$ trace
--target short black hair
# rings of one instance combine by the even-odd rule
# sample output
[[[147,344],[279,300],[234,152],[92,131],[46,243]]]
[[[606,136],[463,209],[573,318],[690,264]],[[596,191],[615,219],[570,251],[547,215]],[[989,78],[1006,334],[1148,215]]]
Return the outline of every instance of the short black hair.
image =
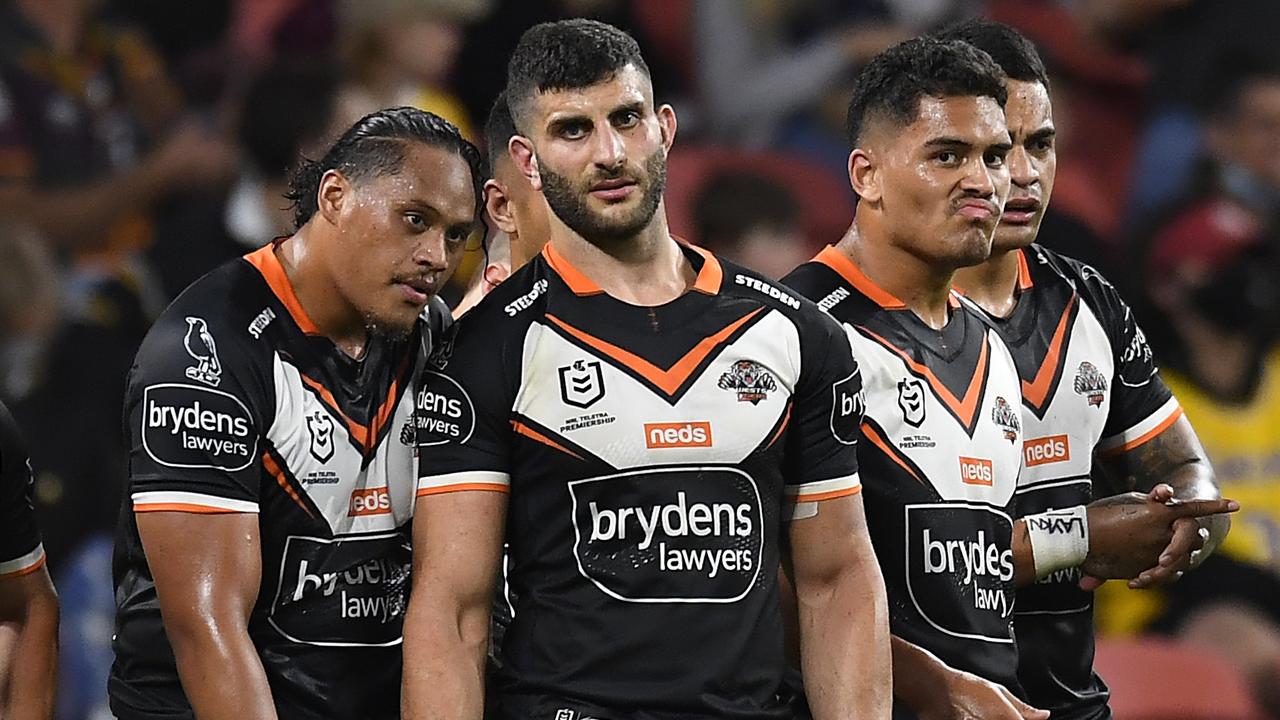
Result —
[[[941,40],[961,40],[987,53],[1010,79],[1025,82],[1037,82],[1049,89],[1049,80],[1047,70],[1035,46],[1027,37],[1008,25],[986,19],[976,18],[947,27],[934,35]]]
[[[647,76],[651,74],[636,41],[624,31],[603,22],[585,19],[570,19],[537,24],[523,33],[508,63],[508,79],[505,93],[517,126],[522,125],[530,104],[536,93],[585,88],[607,81],[628,65],[633,65]]]
[[[467,162],[472,176],[477,220],[481,218],[483,206],[483,164],[479,150],[463,136],[455,126],[435,114],[412,107],[396,107],[377,111],[360,119],[348,129],[318,161],[302,159],[290,180],[289,189],[285,197],[293,203],[295,230],[308,222],[318,209],[317,198],[320,182],[325,172],[336,169],[353,182],[367,177],[396,174],[402,169],[407,143],[417,142],[454,152]]]
[[[495,177],[497,159],[506,153],[510,138],[518,133],[516,129],[506,97],[506,93],[502,92],[496,98],[489,112],[484,128],[484,134],[488,164],[489,177]]]
[[[872,59],[858,75],[847,113],[846,126],[847,137],[851,147],[857,147],[866,124],[871,118],[884,118],[905,127],[917,119],[921,100],[925,97],[939,98],[973,96],[994,98],[1002,108],[1007,101],[1006,76],[988,54],[964,42],[926,37],[917,37],[889,48]]]

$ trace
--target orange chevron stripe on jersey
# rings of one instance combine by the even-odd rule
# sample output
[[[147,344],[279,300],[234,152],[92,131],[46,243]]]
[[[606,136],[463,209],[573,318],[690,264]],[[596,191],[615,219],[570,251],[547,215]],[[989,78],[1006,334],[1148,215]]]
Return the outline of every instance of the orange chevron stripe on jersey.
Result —
[[[390,417],[398,398],[401,385],[410,369],[409,364],[412,354],[408,354],[403,360],[381,405],[367,426],[352,419],[344,412],[332,392],[321,383],[311,378],[299,370],[299,376],[305,385],[312,389],[330,410],[344,422],[351,436],[365,453],[372,451],[380,431]]]
[[[580,460],[584,459],[578,454],[560,444],[525,424],[518,421],[512,420],[511,424],[514,431],[519,434],[557,450],[565,453]]]
[[[869,278],[842,252],[829,244],[815,256],[814,260],[829,267],[856,289],[884,309],[905,309],[906,305],[895,296],[877,285]]]
[[[1024,402],[1038,411],[1042,410],[1054,386],[1053,381],[1064,358],[1062,349],[1068,333],[1070,317],[1079,297],[1073,293],[1063,311],[1045,355],[1032,381],[1021,380]]]
[[[275,479],[277,483],[292,500],[310,517],[314,518],[315,516],[288,480],[282,468],[270,454],[263,452],[262,457],[263,468]]]
[[[889,443],[886,439],[881,436],[874,427],[864,422],[861,426],[863,436],[895,463],[921,484],[928,484],[911,466]]]
[[[318,328],[309,317],[299,301],[279,259],[275,255],[274,250],[278,243],[273,242],[244,256],[244,259],[258,270],[270,288],[280,301],[288,310],[294,321],[305,334],[312,335],[321,334]]]
[[[577,296],[585,296],[605,293],[601,287],[576,268],[555,249],[549,242],[542,250],[543,257],[551,268]],[[723,270],[718,261],[712,254],[698,247],[681,243],[696,252],[703,260],[702,266],[699,270],[692,289],[707,294],[714,295],[719,292],[723,279]]]
[[[859,330],[882,346],[894,353],[917,375],[924,378],[928,382],[935,394],[968,429],[974,427],[984,381],[988,372],[990,343],[984,332],[982,348],[969,385],[962,399],[958,399],[933,372],[929,367],[915,361],[912,357],[883,338],[865,327],[859,327]]]
[[[758,307],[714,334],[706,337],[668,369],[663,370],[638,355],[572,326],[550,313],[544,316],[570,335],[643,377],[668,395],[673,395],[708,356],[720,346],[742,326],[766,309]]]

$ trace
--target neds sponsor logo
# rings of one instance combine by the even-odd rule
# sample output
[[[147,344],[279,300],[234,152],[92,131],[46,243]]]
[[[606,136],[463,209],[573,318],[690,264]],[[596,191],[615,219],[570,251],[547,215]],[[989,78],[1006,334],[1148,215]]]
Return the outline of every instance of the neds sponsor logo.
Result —
[[[214,468],[232,471],[243,469],[251,463],[256,454],[257,438],[248,409],[239,399],[228,393],[199,386],[182,384],[158,384],[144,388],[140,427],[144,449],[151,458],[162,465],[189,468]]]
[[[712,447],[711,426],[709,422],[695,422],[645,423],[644,428],[646,446],[651,449],[656,449],[686,447]]]
[[[356,517],[391,513],[391,503],[387,487],[374,488],[358,489],[352,493],[348,515],[350,517]]]
[[[992,486],[995,479],[993,463],[990,459],[966,457],[959,457],[961,481],[965,484],[987,486]]]
[[[450,442],[464,443],[469,439],[474,428],[475,418],[474,407],[468,394],[456,381],[444,374],[430,370],[423,373],[415,399],[414,413],[418,447],[441,445]]]
[[[1011,616],[1013,605],[1013,582],[1012,521],[1006,513],[983,505],[960,503],[906,505],[906,567],[909,595],[920,613],[934,626],[951,635],[1004,643],[1011,642]]]
[[[734,602],[744,597],[754,584],[762,563],[763,535],[760,494],[752,477],[734,468],[667,468],[626,473],[570,483],[576,536],[575,553],[581,573],[610,597],[631,602]]]
[[[1069,439],[1067,435],[1055,435],[1039,438],[1030,439],[1024,442],[1024,462],[1026,466],[1036,466],[1070,460]]]

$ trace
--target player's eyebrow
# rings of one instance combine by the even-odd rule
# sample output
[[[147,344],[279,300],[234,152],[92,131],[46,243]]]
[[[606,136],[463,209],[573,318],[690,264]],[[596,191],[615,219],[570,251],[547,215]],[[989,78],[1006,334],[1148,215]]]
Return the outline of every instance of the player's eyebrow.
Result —
[[[973,143],[958,138],[950,137],[938,137],[930,139],[924,143],[925,148],[937,149],[967,150],[973,147]]]
[[[638,100],[625,103],[612,110],[608,115],[611,119],[623,113],[629,112],[633,112],[641,116],[644,113],[645,107],[643,100]]]
[[[1051,125],[1049,125],[1038,130],[1032,133],[1027,137],[1026,142],[1035,142],[1054,138],[1056,135],[1056,128]]]

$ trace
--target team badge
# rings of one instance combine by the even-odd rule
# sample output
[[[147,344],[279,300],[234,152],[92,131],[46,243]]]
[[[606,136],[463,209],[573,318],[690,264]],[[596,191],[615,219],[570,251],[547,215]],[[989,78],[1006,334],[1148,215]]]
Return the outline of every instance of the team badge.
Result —
[[[334,453],[333,430],[334,425],[331,417],[325,411],[318,410],[306,415],[306,423],[310,439],[310,453],[314,458],[323,463],[331,459]]]
[[[590,361],[578,360],[570,365],[558,368],[562,400],[565,404],[586,409],[604,397],[605,390],[601,365],[599,361]]]
[[[777,387],[776,381],[768,370],[755,361],[747,360],[739,360],[734,363],[729,370],[722,374],[718,382],[719,388],[736,392],[738,402],[749,402],[754,405],[767,398],[769,392],[775,391]]]
[[[917,378],[906,378],[898,382],[898,404],[903,413],[904,421],[914,427],[920,427],[925,419],[925,397],[923,383]]]
[[[1018,412],[1002,397],[996,397],[995,404],[992,414],[992,421],[1002,429],[1004,437],[1012,443],[1016,442],[1021,429],[1021,424]]]
[[[185,369],[185,375],[189,378],[215,387],[220,384],[222,368],[217,352],[216,343],[208,327],[206,320],[199,317],[189,316],[185,318],[188,326],[184,340],[184,346],[188,354],[196,360],[196,364]]]
[[[1108,387],[1106,379],[1093,364],[1086,361],[1081,363],[1075,377],[1073,387],[1075,392],[1086,397],[1090,406],[1100,407],[1104,400]]]

